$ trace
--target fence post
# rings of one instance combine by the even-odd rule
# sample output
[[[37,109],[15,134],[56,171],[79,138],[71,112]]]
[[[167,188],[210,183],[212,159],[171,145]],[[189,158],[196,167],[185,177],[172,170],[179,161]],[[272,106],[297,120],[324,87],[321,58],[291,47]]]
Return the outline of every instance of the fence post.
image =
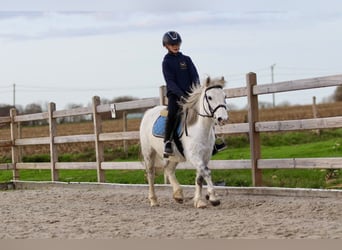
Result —
[[[252,175],[253,186],[262,186],[262,171],[258,167],[258,161],[261,157],[260,141],[260,137],[259,132],[256,131],[255,127],[255,123],[258,122],[259,118],[258,100],[258,96],[253,94],[253,87],[257,85],[257,77],[255,73],[251,72],[246,75],[247,86],[248,108],[249,135],[251,159]]]
[[[159,89],[160,105],[167,105],[167,104],[166,90],[167,92],[166,87],[165,85],[161,85]]]
[[[123,132],[127,132],[128,127],[127,122],[127,111],[123,111],[123,118],[122,116],[123,122]],[[123,147],[126,158],[128,155],[128,150],[127,141],[125,140],[123,140]]]
[[[18,162],[22,162],[23,154],[23,147],[21,146],[16,147],[18,148]],[[22,125],[19,121],[17,124],[18,132],[17,137],[18,139],[22,138]]]
[[[94,96],[92,100],[93,110],[93,122],[94,126],[95,146],[96,159],[97,171],[97,181],[100,182],[105,182],[105,174],[104,170],[101,169],[101,164],[104,160],[104,149],[103,142],[100,142],[99,137],[100,133],[102,133],[102,121],[101,116],[97,111],[97,106],[100,105],[100,97],[96,96]]]
[[[48,117],[49,125],[50,147],[50,153],[51,173],[51,180],[54,181],[58,181],[59,178],[58,171],[56,168],[56,162],[58,162],[58,156],[57,147],[55,143],[54,144],[54,139],[56,135],[57,127],[56,119],[54,118],[53,117],[53,113],[56,109],[56,104],[52,102],[50,102],[48,106],[48,110],[49,118]]]
[[[16,167],[19,157],[18,146],[16,146],[16,142],[15,142],[18,137],[18,123],[15,122],[15,117],[17,113],[16,109],[14,108],[13,107],[10,111],[11,123],[10,122],[11,138],[12,145],[11,148],[12,157],[13,173],[13,180],[19,180],[19,172],[17,168]]]

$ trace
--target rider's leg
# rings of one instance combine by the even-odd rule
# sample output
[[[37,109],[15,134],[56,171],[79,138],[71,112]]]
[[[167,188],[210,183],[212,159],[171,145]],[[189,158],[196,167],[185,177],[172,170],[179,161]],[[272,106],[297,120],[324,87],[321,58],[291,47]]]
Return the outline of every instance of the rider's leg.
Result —
[[[169,97],[168,95],[168,115],[166,121],[165,131],[164,142],[164,155],[169,155],[173,153],[172,145],[171,140],[172,142],[173,133],[175,129],[176,125],[177,117],[178,109],[179,111],[178,97],[174,95],[170,95]]]

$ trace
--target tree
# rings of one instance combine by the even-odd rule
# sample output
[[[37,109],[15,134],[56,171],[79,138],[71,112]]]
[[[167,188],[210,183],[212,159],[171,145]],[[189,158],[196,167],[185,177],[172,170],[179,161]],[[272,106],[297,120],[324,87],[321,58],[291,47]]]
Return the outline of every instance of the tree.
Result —
[[[101,103],[103,104],[114,103],[118,103],[132,101],[137,100],[139,99],[134,97],[128,96],[122,96],[114,98],[111,101],[107,99],[101,99]],[[111,114],[110,112],[106,113],[102,113],[101,117],[105,120],[109,120],[112,119]],[[122,119],[123,117],[123,111],[118,111],[116,114],[116,118],[118,119]],[[130,112],[140,112],[140,109],[136,109],[138,110],[130,110]]]
[[[24,112],[25,114],[29,114],[40,113],[42,112],[42,108],[41,105],[35,103],[31,103],[31,104],[26,105]]]
[[[335,90],[334,94],[333,95],[333,100],[336,102],[342,101],[342,85],[340,86],[338,86]]]
[[[3,104],[5,105],[0,105],[0,116],[10,116],[10,109],[14,107],[10,105],[7,105]]]
[[[24,114],[31,114],[38,113],[42,113],[42,109],[41,105],[35,103],[31,103],[31,104],[26,105],[24,112]],[[40,120],[36,120],[34,121],[28,121],[28,122],[24,124],[26,124],[30,126],[46,124],[48,122],[46,121]]]
[[[61,118],[58,119],[58,123],[79,122],[86,121],[84,120],[89,120],[89,116],[91,115],[76,115],[74,116],[68,116]],[[67,103],[66,109],[68,110],[80,108],[84,107],[82,105],[82,104],[69,103],[68,105]]]

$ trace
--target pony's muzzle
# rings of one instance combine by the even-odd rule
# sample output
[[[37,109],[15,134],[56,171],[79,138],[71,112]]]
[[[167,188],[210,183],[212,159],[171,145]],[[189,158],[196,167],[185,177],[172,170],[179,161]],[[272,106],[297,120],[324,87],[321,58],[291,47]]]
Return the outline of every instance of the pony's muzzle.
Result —
[[[228,120],[228,113],[226,105],[219,105],[214,111],[213,116],[215,119],[216,124],[220,125],[221,126],[225,124]]]
[[[217,120],[217,124],[221,126],[224,125],[225,125],[225,124],[228,119],[225,119],[221,117],[218,117]]]

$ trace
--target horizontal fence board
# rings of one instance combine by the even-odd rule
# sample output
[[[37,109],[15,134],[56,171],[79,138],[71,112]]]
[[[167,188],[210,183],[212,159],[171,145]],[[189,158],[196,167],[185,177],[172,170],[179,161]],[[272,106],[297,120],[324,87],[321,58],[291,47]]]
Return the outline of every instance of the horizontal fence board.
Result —
[[[11,163],[0,163],[0,170],[9,170],[13,169],[13,164]]]
[[[40,170],[48,169],[48,171],[51,167],[51,163],[47,162],[43,162],[29,163],[25,163],[19,162],[21,163],[16,163],[16,168],[19,169],[32,169],[30,170],[37,169],[42,169]]]
[[[18,115],[14,117],[14,121],[17,122],[31,121],[38,120],[48,119],[48,113],[46,112],[42,112],[44,113],[27,114],[23,115]]]
[[[251,165],[250,160],[213,160],[209,162],[209,167],[212,169],[218,169],[216,170],[223,169],[250,169]],[[104,170],[115,169],[128,169],[132,170],[145,169],[145,168],[142,162],[102,162],[100,167]],[[177,165],[177,169],[181,169],[186,170],[184,169],[194,170],[196,169],[193,165],[188,162],[182,162]]]
[[[216,170],[223,169],[221,170],[228,169],[251,169],[251,162],[248,158],[248,160],[215,160],[209,161],[209,164],[208,164],[211,169],[218,169]]]
[[[54,137],[54,143],[58,144],[67,143],[87,142],[93,142],[95,139],[95,135],[93,134],[85,134],[83,135],[74,135],[62,136],[58,136]]]
[[[107,133],[103,133],[99,135],[99,140],[102,141],[122,140],[130,140],[139,139],[139,131],[131,131],[129,132],[117,132]]]
[[[10,140],[0,140],[0,147],[7,147],[12,146],[12,141]]]
[[[145,168],[142,162],[102,162],[101,165],[101,169],[106,170],[144,170]]]
[[[86,107],[81,107],[79,108],[75,108],[68,110],[62,110],[54,111],[53,114],[53,118],[59,118],[69,116],[85,115],[92,114],[92,108]]]
[[[55,164],[55,168],[59,170],[63,169],[66,170],[96,170],[96,162],[58,162]]]
[[[320,118],[312,119],[294,120],[278,121],[262,122],[258,122],[255,124],[256,128],[256,131],[261,132],[284,131],[299,130],[320,129],[333,128],[337,128],[342,127],[342,116],[337,117]]]
[[[0,117],[0,123],[10,123],[11,119],[10,116],[5,116],[7,117]]]
[[[341,158],[335,157],[331,158],[301,158],[279,159],[259,159],[258,164],[260,169],[287,169],[291,168],[306,169],[335,169],[342,168],[342,163]],[[211,160],[208,166],[212,169],[220,170],[229,169],[251,169],[251,163],[249,159],[245,160]],[[136,170],[145,169],[142,162],[101,162],[101,169],[106,170]],[[96,162],[56,162],[56,169],[91,169],[96,170]],[[50,169],[51,163],[17,163],[17,169]],[[177,169],[186,169],[192,170],[197,169],[188,162],[182,162],[178,164]],[[0,169],[12,169],[12,164],[1,164]]]
[[[228,124],[221,126],[216,125],[215,128],[215,133],[218,134],[226,134],[243,133],[248,133],[249,131],[249,124],[247,123],[236,123],[234,124]]]
[[[159,98],[147,98],[149,99],[144,99],[126,102],[114,103],[117,111],[124,110],[138,109],[145,108],[149,108],[159,105],[160,101]],[[105,104],[97,106],[97,112],[101,113],[106,112],[110,112],[111,110],[111,104]]]
[[[342,75],[336,75],[332,76],[320,77],[297,80],[280,82],[276,83],[258,85],[253,87],[253,95],[257,95],[282,92],[300,90],[311,89],[316,88],[336,86],[342,85]]]
[[[260,169],[286,169],[291,168],[318,169],[333,169],[342,168],[342,159],[337,157],[332,157],[334,158],[302,158],[280,159],[260,159],[258,160],[258,164]]]
[[[234,88],[228,89],[224,89],[225,95],[226,93],[227,98],[246,97],[247,95],[247,88],[245,87],[241,87],[239,88]]]
[[[40,145],[49,144],[50,142],[50,138],[48,137],[41,137],[37,138],[28,138],[16,139],[15,141],[15,145],[17,146],[34,145]]]
[[[250,169],[251,165],[250,160],[213,160],[209,162],[209,168],[219,170],[228,169]],[[101,169],[106,170],[144,170],[145,168],[142,162],[101,162]],[[96,169],[96,162],[56,162],[56,169],[63,170],[70,169],[78,170],[87,169]],[[50,163],[17,163],[17,169],[50,169],[51,165]],[[177,169],[184,169],[194,170],[197,169],[187,162],[183,162],[178,164]],[[2,169],[12,169],[12,164],[1,164]]]

